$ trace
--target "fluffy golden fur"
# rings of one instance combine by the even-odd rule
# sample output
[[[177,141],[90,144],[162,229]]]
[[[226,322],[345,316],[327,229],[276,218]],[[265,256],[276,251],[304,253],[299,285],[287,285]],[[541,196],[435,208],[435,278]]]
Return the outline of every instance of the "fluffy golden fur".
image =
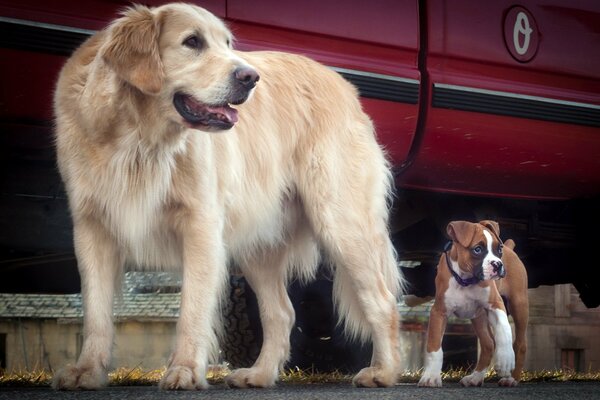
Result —
[[[156,8],[133,7],[82,45],[67,62],[60,75],[55,92],[56,139],[59,168],[67,189],[74,227],[74,243],[81,277],[84,312],[84,343],[78,362],[57,372],[53,386],[60,389],[95,388],[105,385],[113,338],[112,308],[115,286],[125,267],[181,270],[183,283],[175,346],[160,387],[168,389],[195,389],[207,387],[205,372],[210,355],[217,349],[219,302],[226,285],[230,262],[239,266],[257,295],[265,339],[259,358],[251,368],[233,371],[226,381],[234,387],[263,387],[273,385],[289,353],[289,336],[295,314],[285,289],[290,277],[311,278],[319,261],[331,264],[335,272],[334,298],[350,335],[374,341],[372,365],[359,372],[353,381],[360,386],[389,386],[397,382],[399,323],[395,300],[402,282],[387,228],[391,177],[384,153],[376,141],[372,122],[362,110],[355,89],[335,72],[305,57],[273,52],[242,53],[231,49],[231,34],[221,20],[201,8],[184,4],[170,4]]]

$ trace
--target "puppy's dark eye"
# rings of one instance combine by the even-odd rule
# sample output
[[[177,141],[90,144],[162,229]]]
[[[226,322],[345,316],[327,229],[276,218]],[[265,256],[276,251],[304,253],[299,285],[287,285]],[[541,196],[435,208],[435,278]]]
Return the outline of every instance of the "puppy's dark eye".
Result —
[[[184,40],[183,45],[190,48],[199,50],[203,48],[204,44],[201,38],[196,35],[191,35]]]
[[[500,245],[498,248],[498,252],[499,256],[502,256],[503,252],[503,245]]]
[[[482,255],[483,251],[483,247],[479,245],[472,248],[471,251],[473,255],[478,256]]]

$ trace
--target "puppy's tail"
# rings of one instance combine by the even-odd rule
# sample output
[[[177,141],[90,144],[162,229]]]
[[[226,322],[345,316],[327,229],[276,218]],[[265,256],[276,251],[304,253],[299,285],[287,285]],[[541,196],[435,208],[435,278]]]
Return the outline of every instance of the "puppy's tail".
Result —
[[[515,242],[511,239],[508,239],[502,244],[512,250],[514,250],[515,246]]]

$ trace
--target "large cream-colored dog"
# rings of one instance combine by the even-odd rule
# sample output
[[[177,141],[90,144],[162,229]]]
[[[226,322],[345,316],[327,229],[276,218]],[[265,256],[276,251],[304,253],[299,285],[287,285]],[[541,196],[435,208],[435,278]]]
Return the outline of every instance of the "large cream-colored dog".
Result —
[[[53,383],[57,389],[96,388],[105,385],[113,341],[112,308],[115,285],[125,266],[165,269],[180,268],[184,279],[175,347],[160,386],[166,389],[195,389],[208,387],[205,375],[208,360],[217,347],[219,303],[227,281],[227,264],[232,261],[239,265],[257,295],[265,338],[259,358],[251,368],[233,371],[226,380],[233,387],[266,387],[274,384],[289,352],[289,336],[295,313],[285,290],[289,277],[311,278],[321,256],[335,268],[335,299],[350,335],[374,340],[372,364],[358,373],[353,383],[369,387],[394,385],[398,371],[399,321],[395,299],[402,284],[387,226],[391,177],[387,162],[375,137],[372,123],[362,110],[354,88],[334,72],[304,57],[273,52],[242,53],[232,50],[232,36],[222,21],[203,9],[186,4],[171,4],[155,8],[136,6],[126,10],[121,17],[84,43],[63,67],[56,90],[55,103],[58,164],[67,189],[74,226],[74,243],[81,277],[84,312],[84,344],[77,363],[58,372]]]

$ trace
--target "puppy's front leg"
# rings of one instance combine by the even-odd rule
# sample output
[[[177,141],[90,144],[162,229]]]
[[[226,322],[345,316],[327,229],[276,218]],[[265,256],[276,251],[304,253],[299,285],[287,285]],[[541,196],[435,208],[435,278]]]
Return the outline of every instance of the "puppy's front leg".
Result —
[[[471,374],[467,375],[460,380],[460,384],[465,387],[474,386],[483,386],[486,373],[491,361],[494,350],[494,341],[489,330],[487,311],[482,309],[471,321],[479,341],[480,350],[477,365]]]
[[[442,387],[441,372],[443,360],[442,339],[445,331],[447,320],[446,312],[440,307],[437,300],[431,308],[428,329],[427,350],[425,362],[425,369],[418,383],[419,387]]]
[[[106,231],[102,224],[88,217],[74,219],[74,244],[81,281],[81,289],[84,315],[83,338],[83,345],[81,353],[75,366],[67,366],[55,374],[52,384],[53,388],[62,390],[85,389],[97,389],[106,385],[107,381],[107,370],[110,362],[114,331],[112,319],[115,279],[121,268],[122,261],[113,237]]]
[[[216,221],[194,218],[187,218],[182,231],[183,253],[183,277],[180,314],[177,326],[175,350],[172,355],[166,372],[160,383],[160,389],[177,390],[207,389],[206,370],[209,356],[216,354],[218,346],[215,330],[217,319],[218,303],[225,280],[226,270],[224,250],[218,227],[220,223]]]
[[[511,373],[515,366],[515,356],[512,344],[512,332],[505,309],[500,299],[498,303],[493,305],[488,312],[488,318],[493,331],[496,345],[495,352],[495,367],[496,371],[501,378],[502,385],[511,386],[510,384],[506,384],[506,380],[512,380]]]

